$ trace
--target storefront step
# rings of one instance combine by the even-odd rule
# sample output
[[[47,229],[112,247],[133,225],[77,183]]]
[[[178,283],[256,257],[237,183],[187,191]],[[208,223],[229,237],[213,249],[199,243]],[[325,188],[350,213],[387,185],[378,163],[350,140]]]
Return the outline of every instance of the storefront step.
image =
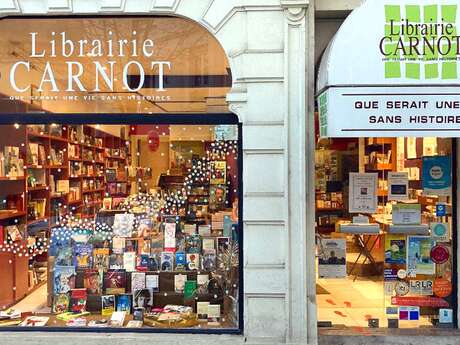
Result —
[[[460,330],[420,329],[416,330],[402,329],[398,330],[392,329],[378,329],[374,330],[369,328],[361,328],[354,330],[347,330],[341,329],[339,333],[333,330],[319,330],[318,345],[405,345],[452,345],[459,344]]]

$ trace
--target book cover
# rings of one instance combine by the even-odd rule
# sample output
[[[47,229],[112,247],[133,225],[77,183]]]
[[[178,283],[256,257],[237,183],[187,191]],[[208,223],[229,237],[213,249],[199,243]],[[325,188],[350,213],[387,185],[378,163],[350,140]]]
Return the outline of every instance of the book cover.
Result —
[[[71,291],[70,304],[70,308],[71,312],[76,313],[80,313],[86,311],[87,295],[87,293],[86,288],[81,288],[77,289],[72,289]]]
[[[188,253],[186,254],[187,266],[188,270],[198,270],[200,266],[200,255],[197,253]]]
[[[93,250],[93,264],[94,268],[101,269],[105,271],[109,269],[110,249],[108,248],[96,248],[94,249]]]
[[[136,308],[149,308],[153,307],[154,303],[153,302],[153,291],[152,289],[144,288],[146,289],[135,290],[133,294],[133,307]]]
[[[193,235],[190,235],[186,236],[186,249],[187,253],[201,253],[201,245],[202,243],[201,236],[197,234]]]
[[[174,266],[174,253],[170,252],[162,252],[161,255],[161,270],[164,271],[172,271]]]
[[[184,291],[185,283],[187,280],[187,275],[183,274],[176,274],[174,277],[174,284],[175,292],[178,293],[183,293]]]
[[[123,255],[123,268],[128,272],[132,272],[136,270],[136,252],[125,252]]]
[[[74,266],[77,268],[91,268],[92,264],[92,246],[91,244],[81,243],[75,243],[73,248],[74,252]]]
[[[197,293],[200,294],[204,294],[208,293],[209,274],[198,274],[197,277]]]
[[[132,320],[128,321],[128,322],[126,326],[126,328],[141,328],[143,325],[143,321],[139,320]]]
[[[207,310],[208,308],[208,322],[220,322],[221,312],[221,308],[220,304],[209,304]]]
[[[123,311],[129,314],[131,313],[132,303],[132,295],[130,294],[121,294],[116,297],[116,311]]]
[[[216,269],[216,250],[214,249],[210,249],[208,250],[203,250],[203,254],[201,262],[202,262],[202,269],[206,271],[212,271]]]
[[[109,257],[109,269],[123,269],[123,254],[112,253]]]
[[[113,237],[112,242],[112,247],[113,253],[121,254],[123,253],[126,246],[126,239],[121,237]]]
[[[140,219],[138,224],[139,224],[137,228],[138,236],[139,237],[145,238],[150,236],[150,232],[151,233],[153,228],[153,224],[152,219],[148,218],[143,218],[145,219]]]
[[[113,232],[115,236],[124,237],[131,237],[135,219],[134,214],[128,213],[121,213],[119,214],[115,214],[114,218],[113,231]]]
[[[90,313],[86,311],[78,312],[74,312],[71,311],[67,312],[56,315],[56,319],[58,320],[67,321],[77,318],[89,315]]]
[[[76,274],[74,266],[55,266],[54,271],[54,294],[66,293],[70,292],[75,286],[75,278]]]
[[[28,316],[23,322],[19,324],[19,326],[26,327],[45,327],[49,319],[49,317],[39,316]]]
[[[138,256],[138,260],[137,267],[140,268],[147,270],[148,270],[149,264],[149,259],[150,259],[149,255],[145,254],[140,254],[142,255]]]
[[[176,270],[185,270],[186,268],[186,256],[184,252],[176,252],[175,255],[175,264]]]
[[[211,302],[204,301],[200,301],[198,302],[197,303],[197,315],[199,320],[206,320],[207,322],[208,314],[208,307],[210,303]]]
[[[101,286],[100,275],[99,271],[96,269],[86,269],[84,272],[84,286],[87,290],[89,294],[100,294],[102,290]]]
[[[203,238],[202,243],[202,250],[214,250],[215,248],[215,242],[214,238]]]
[[[115,310],[115,295],[102,295],[101,298],[102,307],[101,308],[101,315],[106,316],[110,316]]]
[[[57,314],[63,313],[68,311],[69,309],[70,303],[70,299],[69,294],[65,293],[60,293],[62,294],[54,294],[53,296],[52,313]]]
[[[159,290],[159,274],[154,274],[148,273],[145,278],[146,278],[145,283],[145,288],[154,290],[152,291],[154,292],[158,292]]]
[[[176,223],[165,223],[164,226],[164,248],[169,249],[172,251],[176,248]]]
[[[198,228],[198,234],[201,236],[210,236],[211,234],[211,226],[209,225],[199,225]]]
[[[114,270],[110,269],[104,275],[104,284],[105,290],[107,294],[117,294],[126,292],[126,274],[125,270],[118,269]]]
[[[230,242],[230,237],[217,237],[217,253],[220,254],[222,253],[229,248]]]
[[[193,280],[186,280],[184,286],[184,299],[192,299],[195,297],[197,290],[197,281]]]
[[[123,327],[124,321],[126,316],[126,312],[124,311],[114,311],[112,315],[109,324],[113,327]]]
[[[145,288],[145,278],[146,276],[144,272],[132,272],[131,275],[131,291],[140,290]]]
[[[159,271],[160,269],[160,263],[159,256],[155,254],[153,254],[149,257],[148,262],[147,269],[150,271]]]

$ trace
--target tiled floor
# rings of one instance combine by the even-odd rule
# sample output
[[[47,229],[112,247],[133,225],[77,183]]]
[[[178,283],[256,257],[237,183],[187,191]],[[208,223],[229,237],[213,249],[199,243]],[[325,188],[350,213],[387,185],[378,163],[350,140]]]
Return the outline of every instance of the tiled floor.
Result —
[[[380,327],[387,327],[385,308],[385,299],[382,280],[368,278],[366,279],[359,278],[353,283],[353,277],[348,277],[344,279],[318,279],[316,283],[329,292],[328,294],[321,294],[317,295],[318,312],[318,321],[331,321],[336,328],[341,326],[352,327],[368,327],[368,318],[378,318]],[[425,325],[432,325],[426,318],[425,320],[406,322],[400,322],[400,328],[413,327],[419,327]]]

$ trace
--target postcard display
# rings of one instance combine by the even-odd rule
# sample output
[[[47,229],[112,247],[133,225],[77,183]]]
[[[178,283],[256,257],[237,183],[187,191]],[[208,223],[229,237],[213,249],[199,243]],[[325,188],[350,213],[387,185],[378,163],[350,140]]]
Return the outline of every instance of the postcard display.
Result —
[[[80,326],[141,327],[237,327],[238,268],[237,220],[231,209],[220,207],[215,204],[225,204],[221,196],[212,201],[212,195],[206,204],[214,210],[209,224],[202,220],[205,215],[202,211],[198,216],[182,206],[188,203],[177,195],[139,194],[129,196],[115,209],[98,211],[95,227],[84,222],[71,225],[71,231],[61,228],[53,231],[51,256],[54,260],[52,309],[56,319],[71,325],[77,319],[82,319]],[[200,167],[186,178],[187,198],[191,197],[195,188],[209,188],[211,194],[220,188],[226,190],[226,161],[202,160],[193,164]]]
[[[337,232],[343,232],[342,236],[378,237],[384,250],[383,263],[383,298],[385,307],[384,314],[389,327],[417,327],[422,317],[432,325],[440,327],[453,327],[454,290],[452,283],[453,270],[452,261],[452,232],[457,230],[452,228],[452,199],[452,162],[450,141],[446,139],[420,138],[366,138],[366,143],[379,149],[385,161],[364,159],[365,172],[349,174],[349,194],[348,215],[339,221]],[[342,257],[345,255],[344,240],[329,236],[321,236],[317,249],[319,260],[319,278],[346,278]],[[372,234],[368,230],[373,226],[379,228],[379,232]],[[372,149],[366,147],[364,152],[372,154]],[[357,229],[353,233],[343,229]],[[369,320],[369,327],[378,327],[373,324]],[[378,318],[374,323],[378,326]]]

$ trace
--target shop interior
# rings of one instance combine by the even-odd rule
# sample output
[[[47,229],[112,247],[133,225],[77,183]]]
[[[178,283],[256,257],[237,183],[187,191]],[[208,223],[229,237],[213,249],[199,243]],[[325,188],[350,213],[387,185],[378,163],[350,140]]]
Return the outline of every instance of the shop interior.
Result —
[[[237,328],[238,270],[239,255],[238,240],[238,126],[226,125],[52,125],[1,125],[0,180],[3,201],[0,211],[0,268],[2,279],[0,294],[0,326],[151,327]]]
[[[453,140],[444,138],[420,138],[410,137],[384,138],[369,137],[365,138],[342,138],[318,139],[315,155],[317,278],[316,283],[319,327],[348,327],[356,329],[388,328],[453,327],[455,310],[455,283],[453,279],[453,244],[456,238],[455,215],[455,200],[452,195]],[[360,208],[363,204],[370,209]]]

